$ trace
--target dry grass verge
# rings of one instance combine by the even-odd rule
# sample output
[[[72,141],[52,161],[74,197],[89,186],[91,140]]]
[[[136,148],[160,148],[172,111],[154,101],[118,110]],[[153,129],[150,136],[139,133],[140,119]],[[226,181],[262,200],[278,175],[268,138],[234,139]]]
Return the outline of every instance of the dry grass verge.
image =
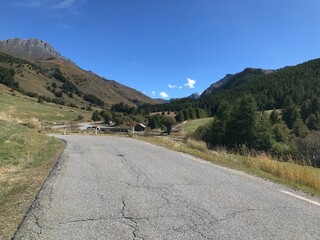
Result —
[[[39,126],[37,122],[33,121],[28,122],[29,127],[17,123],[0,120],[0,210],[0,233],[1,239],[10,239],[13,235],[18,225],[23,218],[28,208],[34,199],[37,193],[56,161],[59,153],[63,149],[63,144],[54,138],[48,137],[43,134],[39,133]]]
[[[287,185],[294,188],[308,193],[313,195],[320,196],[320,170],[312,167],[299,165],[289,162],[281,162],[274,159],[269,156],[262,154],[256,157],[248,156],[242,156],[240,155],[227,153],[224,149],[214,151],[207,149],[206,144],[204,143],[189,139],[182,141],[176,141],[168,137],[141,137],[135,136],[137,139],[177,151],[187,153],[226,167],[239,170],[251,174],[279,183]]]

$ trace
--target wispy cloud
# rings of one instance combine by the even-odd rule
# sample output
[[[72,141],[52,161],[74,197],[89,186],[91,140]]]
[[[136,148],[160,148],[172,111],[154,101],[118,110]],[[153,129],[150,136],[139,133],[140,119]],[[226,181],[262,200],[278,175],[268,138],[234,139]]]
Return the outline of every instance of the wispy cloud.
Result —
[[[163,98],[168,98],[170,96],[165,92],[160,92],[160,96]]]
[[[151,92],[153,96],[157,93],[155,91],[151,91]]]
[[[54,10],[52,9],[61,10],[68,10],[74,13],[78,14],[78,8],[83,6],[83,5],[87,3],[87,1],[85,0],[13,0],[13,5],[17,7],[21,7],[38,8],[42,10]]]
[[[178,86],[170,84],[168,84],[168,87],[171,89],[175,88],[182,89],[182,86]]]
[[[191,89],[194,88],[195,83],[196,85],[196,80],[195,80],[188,78],[187,79],[187,83],[183,85]]]

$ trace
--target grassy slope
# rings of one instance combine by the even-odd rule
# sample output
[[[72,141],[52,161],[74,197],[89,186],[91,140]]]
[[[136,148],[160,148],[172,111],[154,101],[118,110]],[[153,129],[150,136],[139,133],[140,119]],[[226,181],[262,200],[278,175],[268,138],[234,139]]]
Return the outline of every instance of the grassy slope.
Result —
[[[16,123],[11,123],[0,120],[0,209],[0,233],[1,239],[10,239],[14,233],[17,226],[21,221],[39,189],[50,171],[56,162],[60,150],[62,150],[63,145],[60,141],[37,132],[35,129],[31,129]]]
[[[199,126],[204,125],[212,121],[214,119],[212,118],[203,118],[201,119],[189,120],[182,124],[182,129],[181,127],[182,133],[186,134],[195,132],[195,131]]]
[[[234,169],[235,169],[283,184],[290,186],[296,189],[304,191],[313,195],[320,196],[320,169],[306,166],[302,166],[292,163],[277,161],[266,155],[262,155],[255,157],[232,154],[227,153],[224,149],[217,151],[210,151],[203,142],[194,141],[190,139],[186,139],[186,135],[193,133],[198,126],[205,124],[212,120],[212,118],[205,118],[207,119],[189,120],[183,124],[180,133],[170,135],[170,136],[161,138],[157,137],[137,137],[141,140],[165,147],[173,150],[191,154],[197,157],[208,160],[220,165]]]
[[[89,119],[92,113],[90,112],[52,104],[40,104],[35,100],[17,93],[13,96],[9,89],[0,84],[0,239],[10,239],[14,233],[16,228],[21,221],[31,203],[46,177],[56,162],[59,154],[63,148],[63,144],[59,141],[38,132],[36,127],[31,129],[19,124],[20,122],[27,123],[33,118],[38,118],[44,121],[71,121],[80,114]]]
[[[92,114],[91,112],[82,110],[80,109],[61,106],[49,103],[43,103],[39,104],[36,99],[34,99],[20,95],[21,94],[15,92],[16,96],[12,96],[9,92],[7,88],[0,84],[0,113],[4,113],[9,115],[14,118],[19,118],[20,120],[24,120],[33,117],[39,119],[43,121],[65,121],[74,119],[80,114],[84,116],[86,120],[90,119]]]
[[[71,63],[62,59],[53,59],[49,60],[41,61],[41,65],[47,67],[45,68],[50,68],[58,66],[66,77],[70,79],[78,86],[80,90],[86,93],[92,94],[102,99],[110,108],[112,104],[122,102],[132,105],[134,104],[129,99],[136,99],[144,103],[154,103],[157,102],[147,96],[136,90],[129,87],[123,85],[117,82],[104,79],[97,75],[89,71],[86,71]]]
[[[132,88],[126,86],[114,81],[107,80],[89,71],[86,71],[80,68],[76,65],[64,59],[51,58],[51,59],[44,60],[36,63],[36,65],[41,67],[45,72],[50,69],[58,67],[60,68],[63,74],[68,80],[72,82],[85,94],[91,94],[96,96],[103,100],[109,108],[112,104],[122,102],[126,103],[130,105],[135,105],[135,100],[141,103],[155,103],[157,102],[144,94]],[[0,52],[0,66],[15,70],[15,74],[14,79],[19,83],[20,88],[28,92],[34,92],[47,97],[56,98],[46,87],[50,86],[54,81],[58,86],[62,86],[61,82],[42,73],[37,69],[33,69],[29,62],[23,61],[19,58],[15,58]],[[69,98],[65,93],[63,97],[66,102],[75,104],[79,106],[84,106],[86,107],[90,104],[74,94],[74,98]]]

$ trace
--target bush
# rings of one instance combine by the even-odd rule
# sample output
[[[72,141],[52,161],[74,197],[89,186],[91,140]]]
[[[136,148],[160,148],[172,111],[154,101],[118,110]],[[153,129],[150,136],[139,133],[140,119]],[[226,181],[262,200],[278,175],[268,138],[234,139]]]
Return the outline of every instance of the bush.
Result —
[[[0,67],[0,83],[12,88],[16,90],[20,89],[19,88],[19,83],[14,81],[15,70],[11,69]]]
[[[270,150],[271,155],[278,158],[279,159],[283,160],[287,160],[291,158],[294,153],[292,150],[292,148],[287,144],[279,142],[275,142],[272,146],[271,151]]]
[[[78,115],[76,119],[78,121],[80,121],[84,119],[84,116],[82,115]]]
[[[166,128],[166,132],[170,135],[171,131],[172,131],[172,127],[176,121],[175,120],[173,117],[169,116],[162,116],[161,124]]]
[[[190,137],[194,139],[199,141],[200,140],[206,139],[205,138],[205,137],[208,133],[209,129],[212,124],[213,123],[207,123],[207,124],[200,126],[196,129],[196,130]]]
[[[276,141],[279,142],[287,142],[289,140],[289,136],[290,132],[286,124],[282,122],[283,123],[278,123],[273,126],[272,129],[273,134]]]
[[[39,120],[35,118],[32,118],[28,120],[26,124],[27,127],[33,129],[37,130],[39,133],[43,131],[44,127],[43,129],[43,126]]]
[[[299,152],[301,157],[307,160],[311,163],[312,166],[316,167],[320,167],[320,132],[313,132],[310,134],[304,139],[300,142],[299,147]]]
[[[91,94],[85,94],[83,98],[84,98],[84,100],[91,103],[99,106],[104,107],[105,104],[104,101],[103,101],[99,98]]]
[[[98,111],[94,111],[91,119],[94,121],[99,121],[103,118],[99,115],[99,112]]]
[[[144,132],[144,136],[146,137],[151,135],[151,128],[149,127],[147,127]]]

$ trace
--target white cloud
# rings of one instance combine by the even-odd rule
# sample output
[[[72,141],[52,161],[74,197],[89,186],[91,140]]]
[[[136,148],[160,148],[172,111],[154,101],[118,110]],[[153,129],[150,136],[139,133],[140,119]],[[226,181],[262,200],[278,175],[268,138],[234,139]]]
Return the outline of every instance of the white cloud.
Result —
[[[164,98],[168,98],[170,96],[165,92],[160,92],[160,96]]]
[[[182,89],[182,86],[179,86],[168,84],[168,87],[172,89],[175,88]]]
[[[155,91],[151,91],[152,95],[155,95],[157,93]]]
[[[196,80],[195,80],[188,78],[187,79],[188,82],[185,84],[183,85],[191,89],[194,88],[195,83],[196,85]]]

